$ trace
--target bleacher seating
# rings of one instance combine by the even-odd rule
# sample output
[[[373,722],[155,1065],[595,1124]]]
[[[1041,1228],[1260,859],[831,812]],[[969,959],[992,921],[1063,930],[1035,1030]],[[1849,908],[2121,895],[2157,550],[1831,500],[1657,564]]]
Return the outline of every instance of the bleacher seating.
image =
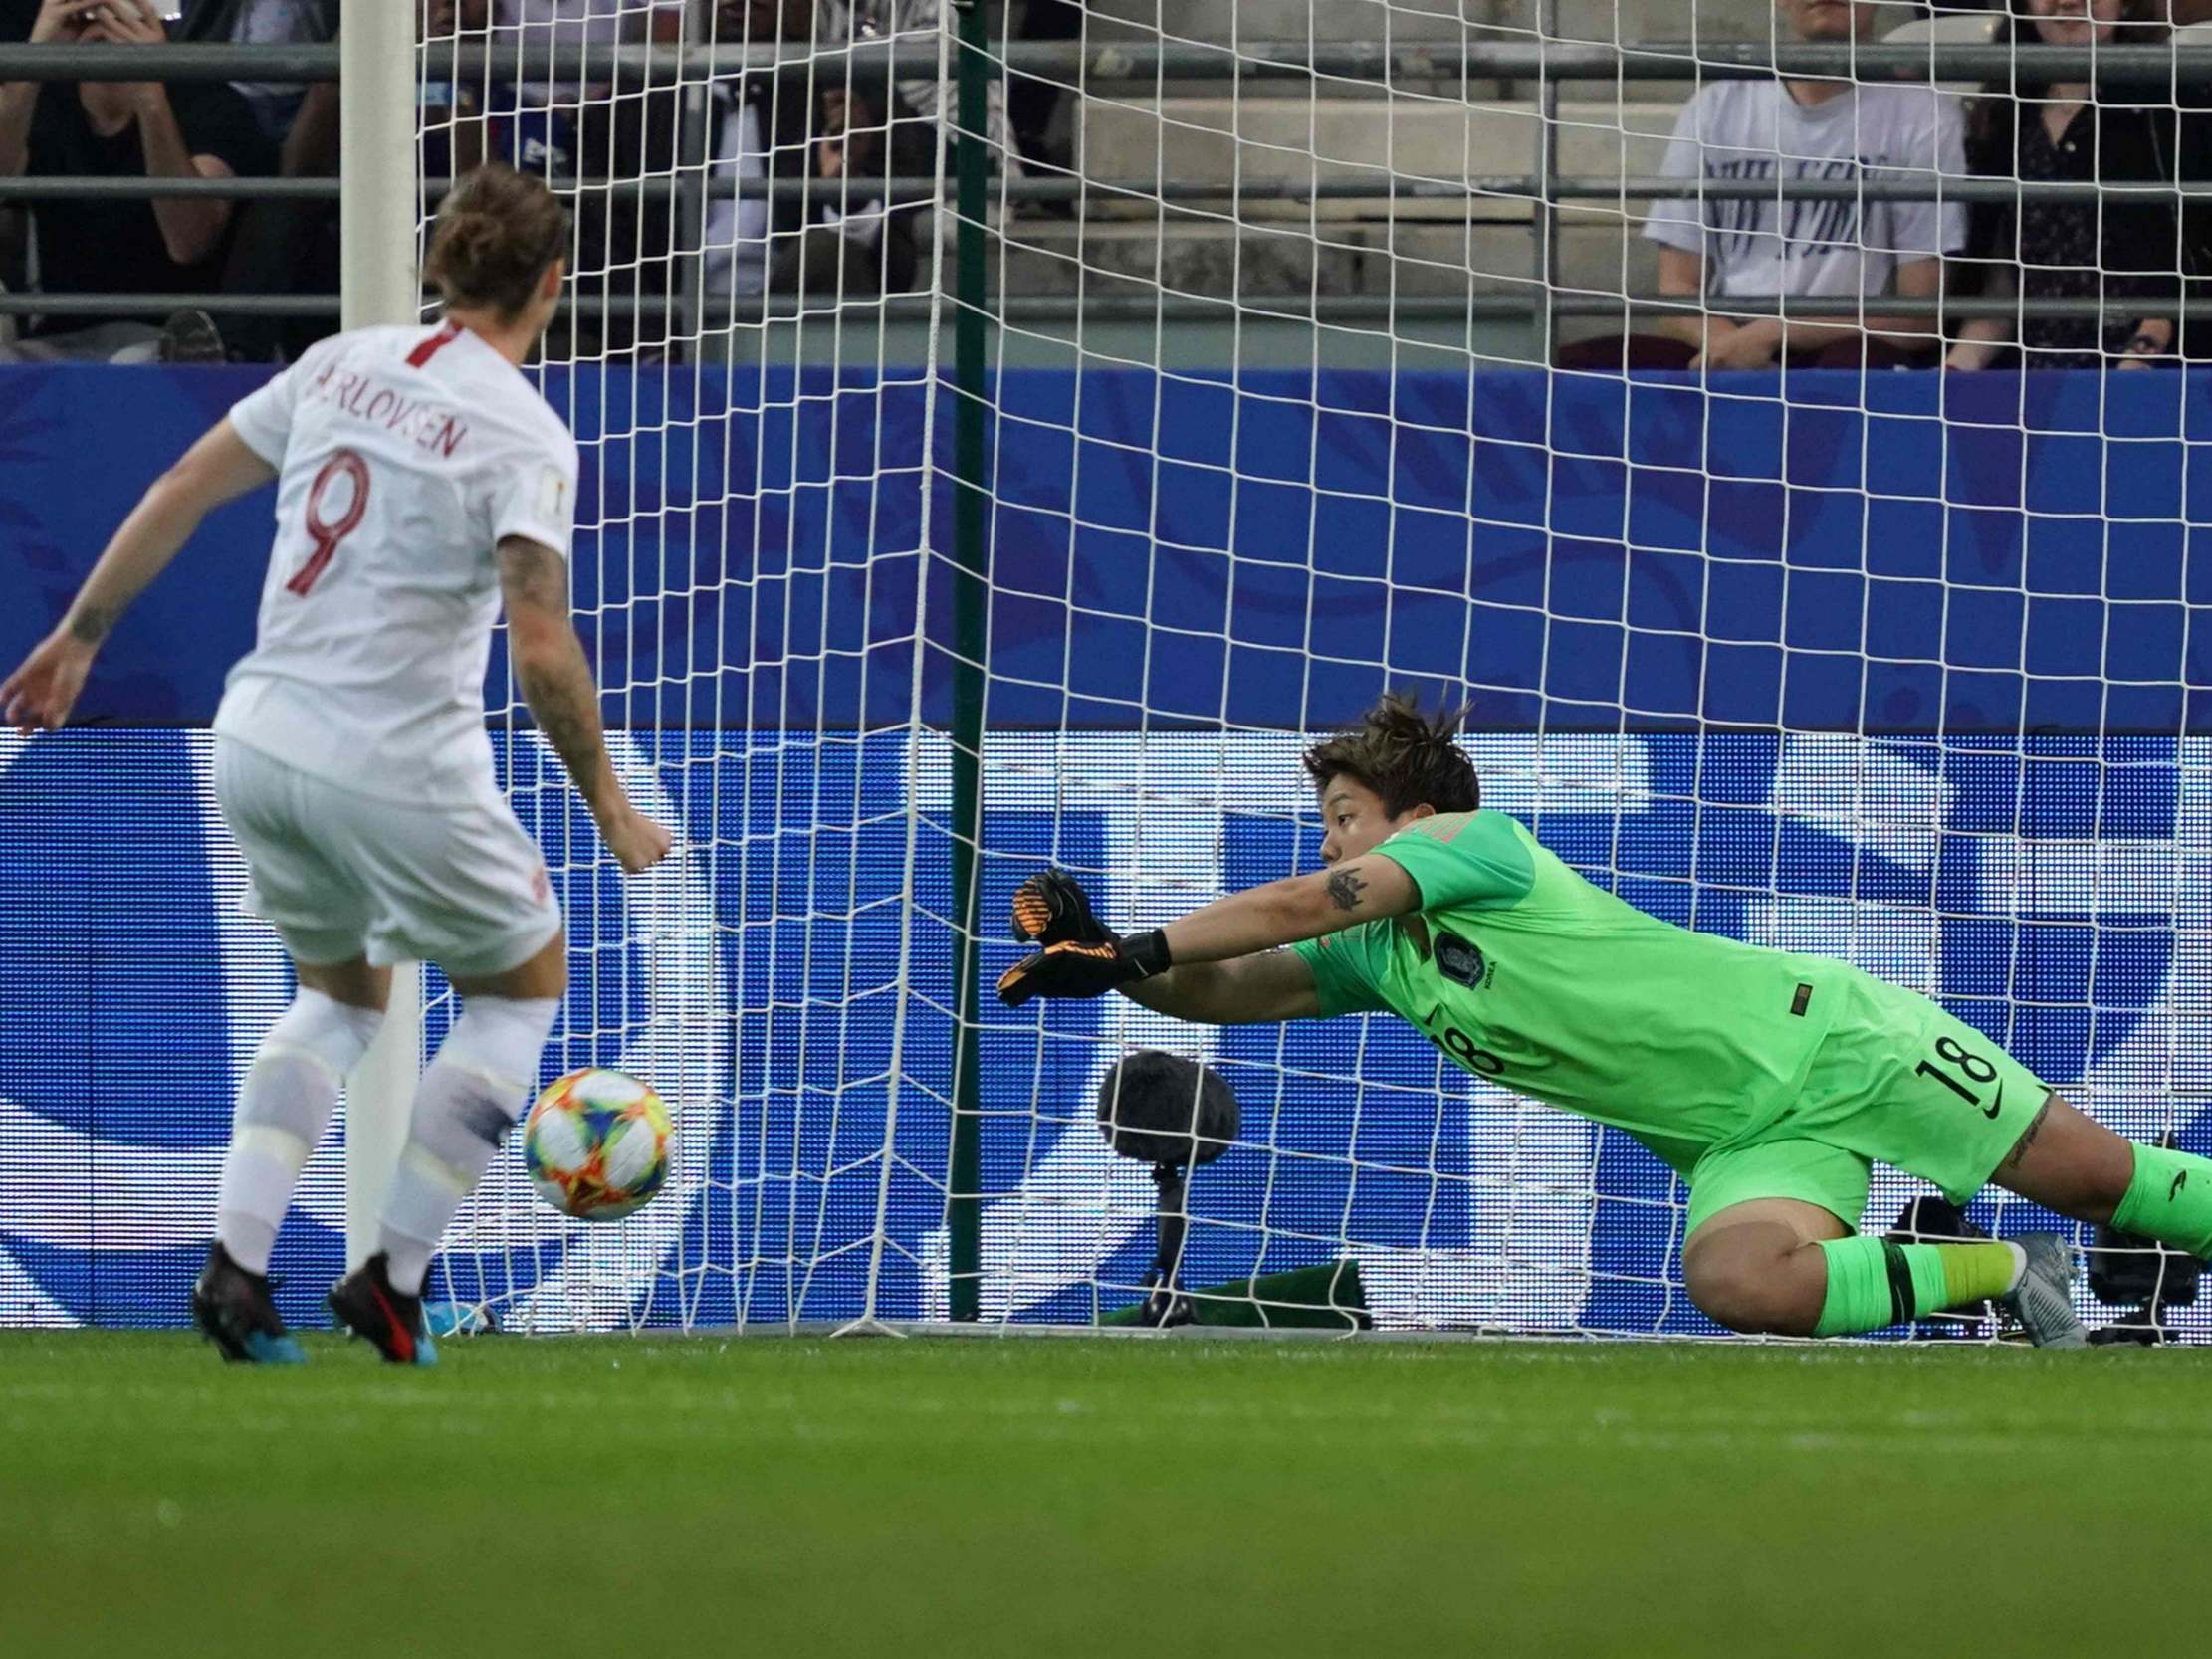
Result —
[[[1162,204],[1143,193],[1090,195],[1081,218],[1022,217],[1007,225],[1008,292],[1112,292],[1116,275],[1190,294],[1228,295],[1526,293],[1531,273],[1528,200],[1503,193],[1465,208],[1454,198],[1391,200],[1391,176],[1456,183],[1471,175],[1523,178],[1536,172],[1542,119],[1534,86],[1476,82],[1463,99],[1456,79],[1390,92],[1356,82],[1248,81],[1193,80],[1096,92],[1076,109],[1076,164],[1086,180],[1220,182],[1223,196]],[[1114,38],[1108,16],[1129,19],[1128,38],[1211,43],[1307,38],[1405,45],[1533,39],[1534,7],[1526,1],[1476,9],[1455,0],[1311,5],[1310,0],[1103,0],[1089,36],[1094,45]],[[1561,175],[1624,178],[1656,174],[1687,84],[1665,82],[1570,83],[1560,99],[1554,164]],[[1569,206],[1561,214],[1558,255],[1563,283],[1606,293],[1651,284],[1650,253],[1630,231],[1644,212],[1641,200],[1614,198]],[[1571,40],[1684,39],[1693,21],[1680,0],[1561,0],[1557,29]],[[1763,0],[1705,0],[1694,8],[1698,39],[1768,39],[1773,12]],[[1237,224],[1226,191],[1236,182],[1291,190],[1278,200],[1247,199]],[[1374,190],[1317,200],[1294,193],[1323,180],[1338,189],[1365,179]]]
[[[2001,18],[1998,12],[1960,12],[1909,21],[1888,31],[1882,39],[1889,44],[1929,43],[1963,45],[1988,45],[1995,39]],[[1975,91],[1975,82],[1938,82],[1947,91],[1963,95]]]

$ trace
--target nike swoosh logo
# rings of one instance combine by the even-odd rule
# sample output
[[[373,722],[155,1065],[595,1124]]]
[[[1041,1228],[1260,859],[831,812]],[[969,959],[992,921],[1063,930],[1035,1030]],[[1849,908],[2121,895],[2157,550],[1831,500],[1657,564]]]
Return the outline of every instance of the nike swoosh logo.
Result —
[[[396,1340],[394,1345],[400,1351],[400,1362],[411,1363],[414,1357],[414,1334],[404,1326],[391,1302],[374,1282],[370,1281],[367,1287],[387,1322]]]
[[[1993,1121],[1997,1119],[2001,1109],[2004,1091],[2004,1086],[2001,1080],[1996,1097],[1991,1105],[1983,1110],[1985,1118]]]

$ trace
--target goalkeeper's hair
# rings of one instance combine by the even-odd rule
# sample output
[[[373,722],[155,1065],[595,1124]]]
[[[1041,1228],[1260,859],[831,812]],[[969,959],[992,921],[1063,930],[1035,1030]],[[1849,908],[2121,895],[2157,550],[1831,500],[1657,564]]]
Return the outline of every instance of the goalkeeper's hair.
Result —
[[[1349,777],[1375,793],[1393,819],[1424,803],[1442,813],[1474,811],[1479,805],[1479,779],[1471,762],[1454,740],[1466,708],[1440,707],[1434,716],[1424,715],[1415,696],[1392,692],[1364,714],[1354,726],[1304,751],[1301,762],[1316,789],[1336,777]]]
[[[513,318],[527,308],[548,268],[570,250],[571,224],[567,210],[541,180],[523,174],[501,162],[487,162],[466,173],[446,196],[438,212],[426,262],[426,274],[438,285],[449,306],[494,309],[502,318]]]

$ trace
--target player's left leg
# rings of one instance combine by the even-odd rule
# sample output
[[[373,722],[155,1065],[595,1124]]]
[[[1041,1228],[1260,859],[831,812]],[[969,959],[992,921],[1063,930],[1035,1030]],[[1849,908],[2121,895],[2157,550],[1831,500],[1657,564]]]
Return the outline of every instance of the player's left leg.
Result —
[[[359,957],[329,963],[296,962],[297,996],[264,1037],[241,1087],[217,1195],[217,1235],[192,1294],[194,1321],[229,1359],[295,1363],[301,1356],[275,1310],[267,1277],[273,1246],[304,1166],[323,1135],[336,1104],[344,1076],[358,1064],[381,1023],[390,974]]]
[[[367,813],[332,795],[317,798],[318,819],[372,902],[367,950],[378,959],[435,961],[462,1000],[460,1014],[416,1084],[405,1144],[381,1204],[378,1251],[331,1289],[330,1304],[343,1326],[370,1341],[388,1362],[434,1364],[437,1350],[422,1319],[421,1292],[437,1243],[526,1107],[566,985],[565,934],[539,847],[487,780],[480,789],[431,808],[383,805]]]
[[[2029,1252],[2014,1242],[1904,1244],[1853,1232],[1867,1199],[1871,1166],[1866,1157],[1832,1144],[1785,1137],[1709,1151],[1693,1169],[1689,1234],[1684,1249],[1685,1288],[1701,1311],[1734,1331],[1798,1336],[1829,1336],[1870,1332],[1941,1310],[1968,1306],[2018,1293],[2028,1276]],[[2030,1326],[2040,1341],[2066,1342],[2078,1335],[2078,1322],[2053,1320]]]
[[[422,1324],[421,1292],[436,1246],[457,1210],[477,1184],[527,1102],[566,984],[565,932],[560,932],[523,962],[500,972],[478,975],[447,969],[464,1009],[417,1085],[406,1145],[383,1202],[378,1252],[332,1289],[331,1305],[345,1327],[370,1340],[389,1362],[417,1365],[435,1363],[437,1351]]]
[[[1700,1223],[1687,1239],[1683,1251],[1684,1285],[1694,1306],[1727,1329],[1748,1334],[1812,1335],[1820,1317],[1827,1274],[1820,1246],[1826,1241],[1848,1237],[1849,1228],[1835,1215],[1817,1204],[1780,1197],[1751,1199],[1731,1204]]]

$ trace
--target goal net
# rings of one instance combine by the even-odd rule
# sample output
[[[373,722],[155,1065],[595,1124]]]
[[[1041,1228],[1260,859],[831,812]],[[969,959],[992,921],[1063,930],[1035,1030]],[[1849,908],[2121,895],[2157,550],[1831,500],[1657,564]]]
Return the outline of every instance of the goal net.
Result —
[[[1073,871],[1117,930],[1156,925],[1216,896],[1316,867],[1320,829],[1297,754],[1392,687],[1466,702],[1483,794],[1590,879],[1671,922],[1845,959],[1936,998],[2124,1134],[2201,1145],[2212,757],[2192,731],[2203,685],[2190,548],[2204,410],[2181,373],[1837,370],[1794,348],[1769,369],[1625,373],[1593,336],[1763,316],[1756,285],[1659,311],[1651,180],[1679,171],[1696,238],[1754,235],[1868,261],[1969,204],[1961,149],[1877,168],[1873,119],[1916,85],[1921,120],[1957,123],[1947,96],[1879,68],[1835,72],[1862,142],[1732,171],[1713,128],[1675,139],[1683,99],[1789,35],[1751,0],[1684,9],[1623,0],[1042,4],[663,4],[522,6],[423,48],[425,172],[479,144],[575,191],[577,299],[537,373],[585,454],[573,585],[626,784],[681,835],[678,858],[620,880],[512,693],[498,716],[506,787],[545,847],[571,929],[573,987],[546,1074],[593,1063],[638,1072],[669,1098],[680,1132],[671,1189],[617,1227],[568,1223],[532,1197],[512,1148],[447,1238],[438,1291],[518,1329],[967,1320],[1083,1325],[1133,1317],[1158,1238],[1151,1171],[1110,1151],[1095,1122],[1099,1084],[1121,1056],[1158,1048],[1213,1066],[1241,1108],[1233,1145],[1191,1177],[1180,1279],[1214,1319],[1641,1336],[1711,1333],[1680,1288],[1684,1178],[1642,1144],[1469,1076],[1389,1016],[1211,1030],[1109,1000],[998,1008],[1009,895],[1034,870]],[[1824,314],[1931,360],[1936,324],[1859,295]],[[1878,1167],[1865,1227],[1886,1229],[1927,1185]],[[2051,1222],[1989,1188],[1966,1214],[1992,1232]],[[1635,77],[1544,70],[1644,47]]]

